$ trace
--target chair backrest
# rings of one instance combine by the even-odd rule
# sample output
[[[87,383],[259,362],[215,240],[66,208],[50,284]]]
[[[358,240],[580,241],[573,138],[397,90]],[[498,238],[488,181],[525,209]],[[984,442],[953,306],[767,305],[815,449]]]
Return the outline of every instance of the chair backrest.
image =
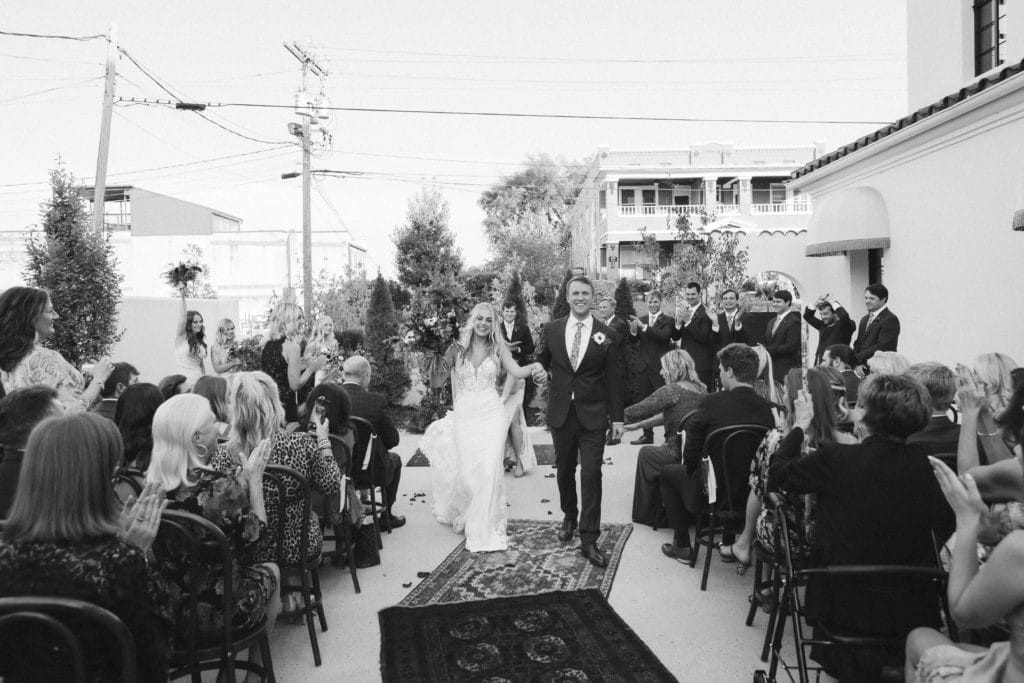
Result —
[[[176,649],[180,649],[177,644],[182,641],[189,661],[196,660],[199,625],[198,592],[195,588],[214,562],[215,569],[221,574],[224,623],[221,635],[221,646],[229,653],[233,639],[233,618],[236,607],[233,593],[234,589],[232,578],[232,550],[226,535],[216,524],[200,516],[178,510],[165,510],[162,514],[158,533],[153,545],[153,551],[159,562],[183,563],[186,568],[185,579],[186,585],[180,586],[180,613],[185,615],[185,620],[177,622],[175,631]]]
[[[679,456],[681,462],[682,453],[685,443],[685,430],[688,423],[698,411],[697,409],[693,409],[685,414],[679,421],[676,434],[679,435]]]
[[[357,488],[365,488],[369,483],[371,475],[377,483],[382,481],[382,467],[381,450],[383,446],[371,422],[363,418],[353,416],[349,418],[356,433],[356,437],[352,452],[352,460],[351,475],[356,484]]]
[[[344,476],[351,478],[352,474],[353,452],[354,443],[351,447],[340,437],[332,434],[328,438],[330,440],[334,457],[338,466],[339,472]]]
[[[285,529],[289,503],[300,501],[300,533],[299,548],[301,553],[305,553],[309,539],[309,523],[311,512],[311,492],[309,484],[305,477],[292,468],[280,465],[266,465],[263,481],[264,490],[271,489],[279,500],[277,519],[271,521],[274,525],[276,547],[275,560],[280,565],[287,566],[295,563],[287,561],[285,547]],[[298,562],[308,558],[300,557]]]
[[[734,511],[745,506],[749,483],[750,465],[762,440],[768,430],[767,426],[756,424],[739,424],[720,428],[713,431],[705,437],[703,455],[710,458],[715,469],[718,491],[719,508]]]
[[[135,641],[126,625],[114,614],[102,607],[85,601],[67,598],[36,596],[0,598],[0,636],[6,644],[3,651],[16,659],[15,666],[30,667],[34,676],[42,674],[41,668],[49,666],[63,667],[66,662],[70,667],[70,678],[62,671],[61,680],[86,681],[86,652],[95,660],[96,637],[83,644],[83,637],[99,631],[101,644],[112,649],[119,674],[118,680],[124,683],[134,683],[136,671]],[[24,643],[33,646],[41,646],[48,661],[25,661],[31,654],[11,646],[19,637],[28,638]],[[8,673],[8,662],[0,662],[0,672]],[[58,656],[52,659],[55,651],[46,645],[56,645]],[[47,633],[51,638],[41,642],[36,638],[45,637]]]

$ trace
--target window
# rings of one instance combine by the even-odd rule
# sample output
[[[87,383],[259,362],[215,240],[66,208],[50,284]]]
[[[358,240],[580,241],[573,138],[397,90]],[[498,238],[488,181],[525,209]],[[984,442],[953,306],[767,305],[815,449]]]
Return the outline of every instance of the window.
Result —
[[[1004,60],[1000,57],[1005,51],[1005,44],[1006,36],[1002,31],[1005,26],[1005,17],[1004,0],[975,0],[973,8],[974,16],[974,37],[975,75],[979,75],[1002,64]]]
[[[635,190],[629,189],[620,189],[620,204],[624,206],[630,206],[634,205],[635,201]]]
[[[658,189],[658,204],[662,206],[668,206],[673,204],[673,191],[670,189]]]
[[[642,192],[642,201],[645,206],[653,206],[655,203],[655,190],[644,189]]]
[[[777,204],[786,203],[786,191],[785,184],[781,183],[771,183],[770,188],[770,203]]]

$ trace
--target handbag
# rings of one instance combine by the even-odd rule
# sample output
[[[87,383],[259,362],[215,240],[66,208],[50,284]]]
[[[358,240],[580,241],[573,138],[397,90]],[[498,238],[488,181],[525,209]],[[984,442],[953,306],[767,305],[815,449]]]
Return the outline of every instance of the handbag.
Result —
[[[356,568],[365,568],[381,564],[378,541],[377,530],[373,523],[364,523],[353,530],[353,539]]]

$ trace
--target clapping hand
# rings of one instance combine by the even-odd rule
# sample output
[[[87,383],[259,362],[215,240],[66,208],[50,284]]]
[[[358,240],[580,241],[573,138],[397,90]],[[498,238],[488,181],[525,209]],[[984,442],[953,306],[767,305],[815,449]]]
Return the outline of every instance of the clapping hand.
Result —
[[[272,448],[272,439],[268,437],[260,441],[247,458],[243,454],[239,454],[242,464],[240,478],[248,481],[250,485],[262,486],[262,479]]]
[[[127,500],[122,510],[120,520],[121,531],[118,535],[123,540],[136,546],[145,552],[149,550],[156,536],[162,513],[167,505],[158,485],[147,482],[137,501],[133,496]]]
[[[972,369],[961,364],[957,364],[956,368],[957,382],[957,405],[962,412],[979,411],[986,405],[987,397],[984,385]]]
[[[799,427],[806,432],[810,426],[814,416],[813,407],[810,395],[808,391],[804,389],[800,389],[794,402],[794,426]]]
[[[630,315],[628,320],[630,333],[632,336],[636,336],[640,323],[639,318],[635,315]]]
[[[988,509],[981,497],[972,474],[965,474],[959,477],[942,461],[932,456],[928,456],[935,475],[946,499],[956,516],[958,525],[962,523],[977,523]]]
[[[92,373],[94,380],[104,384],[114,369],[113,364],[110,359],[105,357],[101,359],[93,366]]]

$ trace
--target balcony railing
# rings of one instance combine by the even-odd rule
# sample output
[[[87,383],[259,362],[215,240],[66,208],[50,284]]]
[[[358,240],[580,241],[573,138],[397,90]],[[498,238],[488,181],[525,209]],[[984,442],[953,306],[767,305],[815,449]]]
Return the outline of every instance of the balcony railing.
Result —
[[[700,204],[693,205],[619,205],[619,216],[658,216],[698,214],[707,207]]]
[[[811,206],[809,201],[794,201],[792,202],[786,202],[762,204],[751,204],[751,214],[802,214],[811,212]]]

